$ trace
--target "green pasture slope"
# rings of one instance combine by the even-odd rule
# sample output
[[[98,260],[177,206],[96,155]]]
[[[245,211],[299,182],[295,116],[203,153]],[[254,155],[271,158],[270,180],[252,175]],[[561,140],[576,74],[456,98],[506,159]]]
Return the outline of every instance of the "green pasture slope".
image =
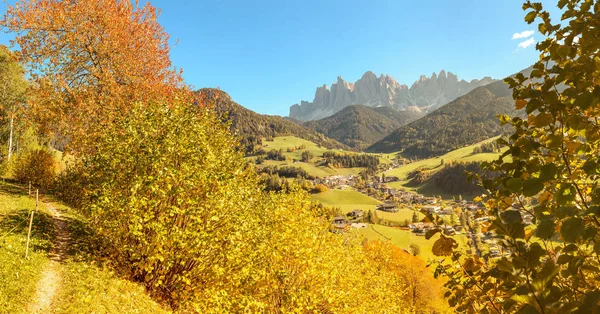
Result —
[[[422,190],[423,186],[410,186],[408,177],[410,173],[420,168],[430,171],[432,174],[443,168],[445,163],[452,162],[474,162],[493,161],[499,157],[502,153],[484,153],[474,154],[473,149],[481,145],[481,144],[491,142],[497,139],[496,137],[469,146],[452,151],[442,156],[416,161],[385,172],[385,176],[396,176],[401,180],[397,182],[388,183],[388,186],[398,189],[404,189],[422,192],[425,194],[435,194],[437,191],[429,189]]]
[[[436,235],[429,240],[428,240],[423,236],[419,236],[407,230],[403,230],[399,228],[368,224],[367,228],[357,229],[353,231],[364,237],[368,240],[381,240],[385,241],[389,240],[393,244],[403,249],[408,250],[411,244],[417,245],[421,251],[419,255],[422,259],[427,260],[439,258],[433,255],[432,250],[433,244],[440,235]],[[465,250],[468,248],[467,243],[467,237],[463,235],[456,235],[452,237],[459,243],[459,249]]]
[[[361,167],[351,168],[330,168],[325,166],[321,166],[322,156],[324,152],[331,151],[343,153],[358,153],[341,150],[331,150],[309,141],[293,136],[283,136],[281,137],[276,137],[271,141],[263,141],[263,149],[266,151],[281,149],[288,160],[284,161],[265,160],[263,163],[264,166],[272,165],[281,166],[293,166],[301,168],[305,170],[311,175],[318,177],[325,177],[335,175],[357,175],[365,169]],[[379,157],[381,163],[386,164],[390,163],[394,159],[395,154],[371,154]],[[310,162],[293,162],[293,160],[301,160],[301,154],[305,151],[309,151],[313,156]],[[304,149],[298,149],[292,152],[287,152],[288,148],[295,148],[304,146]],[[251,161],[256,158],[250,157]]]

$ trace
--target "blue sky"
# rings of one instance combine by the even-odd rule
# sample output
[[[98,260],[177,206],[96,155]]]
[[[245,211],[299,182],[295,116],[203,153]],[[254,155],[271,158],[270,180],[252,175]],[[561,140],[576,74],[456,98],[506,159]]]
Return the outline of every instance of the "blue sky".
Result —
[[[172,51],[172,60],[177,67],[183,68],[186,81],[195,87],[218,87],[227,92],[241,105],[261,113],[288,115],[289,106],[302,100],[312,100],[316,86],[333,83],[338,75],[349,81],[356,81],[369,69],[377,74],[390,74],[401,83],[410,85],[422,74],[430,75],[443,69],[468,80],[485,76],[501,78],[534,64],[538,56],[533,44],[524,48],[528,42],[541,40],[541,35],[537,32],[525,38],[512,39],[513,34],[536,29],[535,25],[528,25],[523,21],[522,0],[432,0],[428,1],[384,0],[359,1],[355,0],[297,0],[293,1],[281,0],[210,0],[206,1],[156,0],[149,2],[163,10],[159,20],[177,44]],[[3,12],[6,5],[0,2],[0,8]],[[546,6],[555,5],[552,0]]]

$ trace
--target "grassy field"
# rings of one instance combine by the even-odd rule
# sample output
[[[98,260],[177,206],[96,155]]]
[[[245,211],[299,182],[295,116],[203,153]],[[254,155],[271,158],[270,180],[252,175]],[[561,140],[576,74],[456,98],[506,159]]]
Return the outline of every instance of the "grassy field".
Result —
[[[399,207],[398,212],[393,213],[391,212],[377,211],[378,218],[382,218],[386,220],[399,223],[404,224],[406,220],[412,222],[413,215],[416,211],[411,210],[411,209]],[[426,216],[417,211],[417,213],[420,221],[422,219]]]
[[[263,141],[263,146],[264,150],[269,151],[273,149],[277,150],[282,149],[286,156],[296,159],[301,159],[301,153],[307,150],[311,152],[315,157],[320,156],[325,152],[330,150],[326,148],[309,141],[299,138],[292,136],[285,136],[281,137],[276,137],[271,141]],[[306,149],[298,150],[291,152],[287,152],[287,148],[292,148],[304,145]],[[333,151],[339,151],[338,149]]]
[[[291,161],[283,161],[265,160],[262,165],[265,166],[289,166],[298,167],[303,169],[313,176],[320,177],[325,177],[335,175],[358,175],[365,168],[339,168],[333,169],[328,167],[322,166],[318,166],[313,163],[309,163],[299,162],[294,163]]]
[[[292,166],[299,167],[305,170],[310,174],[314,176],[321,177],[336,175],[357,175],[365,169],[361,167],[353,168],[338,168],[334,169],[327,167],[317,165],[323,153],[329,151],[333,151],[343,153],[349,153],[348,151],[338,150],[331,150],[306,140],[292,136],[275,137],[272,141],[263,141],[263,149],[266,151],[281,149],[289,161],[281,161],[265,160],[263,165]],[[382,164],[389,164],[395,158],[395,154],[373,154],[378,156]],[[314,156],[310,163],[301,162],[293,163],[293,160],[300,160],[302,152],[309,151]],[[289,152],[286,149],[300,147],[304,145],[304,148]]]
[[[399,208],[398,212],[394,213],[376,210],[377,205],[382,203],[381,202],[371,197],[351,189],[344,190],[329,190],[323,193],[315,194],[311,196],[312,199],[321,203],[326,206],[340,208],[344,214],[355,209],[360,209],[366,212],[369,210],[376,213],[378,218],[402,224],[407,220],[412,221],[412,218],[415,211],[407,208]],[[419,212],[416,212],[420,219],[424,218],[424,215]]]
[[[403,249],[407,250],[411,244],[415,244],[420,248],[420,252],[419,256],[425,260],[437,258],[431,251],[433,244],[439,235],[434,236],[432,239],[428,240],[423,236],[418,236],[407,230],[403,230],[396,228],[378,225],[373,225],[369,224],[366,228],[355,230],[358,234],[363,236],[368,240],[388,240],[395,245]],[[453,237],[459,244],[459,248],[463,249],[467,249],[467,238],[463,235],[457,235]]]
[[[433,173],[443,168],[442,160],[444,163],[451,162],[491,161],[497,159],[500,153],[487,153],[473,154],[473,149],[482,144],[496,140],[498,138],[492,138],[473,145],[458,149],[439,157],[416,161],[389,171],[385,172],[385,176],[396,176],[401,180],[397,182],[388,183],[388,186],[398,189],[404,189],[417,191],[424,194],[435,195],[440,194],[447,197],[450,195],[445,195],[433,187],[424,185],[415,187],[409,185],[408,175],[417,169],[422,168],[428,170]]]
[[[39,211],[35,213],[28,259],[24,258],[27,234],[28,219],[30,211],[35,209],[35,199],[28,196],[26,189],[18,185],[7,183],[0,183],[0,313],[28,313],[28,307],[36,298],[38,284],[49,267],[54,267],[59,275],[55,284],[56,291],[51,301],[49,312],[69,314],[80,313],[168,313],[147,295],[140,285],[123,279],[108,268],[102,266],[102,261],[96,260],[94,254],[90,249],[92,237],[86,232],[85,221],[76,215],[65,206],[53,202],[54,207],[59,209],[67,221],[71,240],[69,244],[68,257],[59,263],[51,261],[49,254],[56,232],[51,214],[42,202]]]
[[[342,208],[341,209],[344,214],[355,209],[360,209],[366,211],[370,210],[375,211],[376,206],[381,203],[377,200],[352,189],[348,189],[344,190],[331,190],[321,193],[312,195],[311,198],[321,203],[326,206]]]

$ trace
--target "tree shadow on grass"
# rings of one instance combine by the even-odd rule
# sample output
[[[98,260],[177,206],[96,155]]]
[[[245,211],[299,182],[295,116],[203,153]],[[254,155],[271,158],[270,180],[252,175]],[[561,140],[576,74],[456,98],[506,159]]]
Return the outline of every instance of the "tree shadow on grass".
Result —
[[[2,181],[0,181],[0,193],[3,193],[15,196],[23,196],[28,195],[28,188],[23,186],[19,185],[17,181],[10,179],[2,179]],[[32,191],[34,198],[35,196],[35,190],[32,186]]]
[[[75,261],[86,262],[94,262],[100,264],[107,262],[108,256],[102,244],[100,237],[96,235],[86,222],[78,219],[68,218],[64,218],[67,222],[67,229],[70,234],[69,246],[67,252],[68,257]]]
[[[36,251],[40,251],[49,252],[54,241],[56,235],[52,216],[39,211],[34,213],[32,225],[30,248]],[[31,211],[27,209],[19,209],[7,215],[0,216],[0,241],[9,236],[20,236],[26,238],[28,233]]]

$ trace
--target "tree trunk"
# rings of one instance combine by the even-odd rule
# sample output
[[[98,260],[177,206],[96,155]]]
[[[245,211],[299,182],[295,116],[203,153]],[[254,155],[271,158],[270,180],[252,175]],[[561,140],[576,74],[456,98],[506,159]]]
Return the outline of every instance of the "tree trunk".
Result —
[[[15,113],[11,114],[10,125],[10,131],[8,147],[8,154],[7,159],[9,163],[12,155],[12,147],[13,137],[14,119],[14,114]]]

